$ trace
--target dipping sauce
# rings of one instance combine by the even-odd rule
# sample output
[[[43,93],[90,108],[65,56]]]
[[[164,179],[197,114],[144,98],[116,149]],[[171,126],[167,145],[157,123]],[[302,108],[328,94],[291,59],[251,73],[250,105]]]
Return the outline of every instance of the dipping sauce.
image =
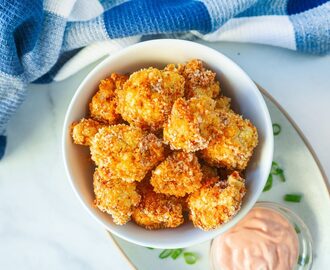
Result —
[[[214,269],[225,270],[292,270],[297,263],[299,249],[299,244],[297,235],[293,227],[288,220],[274,210],[260,207],[257,207],[252,209],[245,218],[229,231],[221,235],[213,240],[211,253]]]

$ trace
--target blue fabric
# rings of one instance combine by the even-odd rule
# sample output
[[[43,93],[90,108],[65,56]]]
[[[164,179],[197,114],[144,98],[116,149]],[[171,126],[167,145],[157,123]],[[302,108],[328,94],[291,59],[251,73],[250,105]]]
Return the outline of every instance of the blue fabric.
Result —
[[[287,4],[287,11],[288,15],[290,15],[300,13],[314,8],[327,2],[327,0],[313,0],[315,1],[308,0],[302,0],[296,1],[298,0],[289,0]],[[330,15],[330,14],[328,14],[328,18]]]
[[[142,33],[147,34],[182,32],[190,30],[196,30],[202,33],[206,33],[211,31],[211,19],[205,6],[203,3],[191,0],[185,1],[154,1],[146,0],[144,1],[132,1],[126,2],[111,9],[106,11],[104,15],[105,26],[110,37],[113,38],[117,38],[137,35]],[[132,20],[135,16],[136,19]]]
[[[51,82],[60,67],[65,63],[83,47],[95,42],[138,35],[145,39],[155,36],[163,36],[178,37],[190,39],[218,30],[227,22],[232,19],[274,16],[280,15],[288,18],[293,30],[291,40],[283,42],[284,47],[292,41],[295,45],[290,48],[307,53],[322,54],[330,52],[330,2],[323,0],[294,1],[288,0],[185,0],[181,1],[167,0],[114,0],[100,0],[100,6],[104,9],[101,15],[84,20],[78,20],[70,21],[65,10],[69,11],[75,8],[74,2],[80,0],[68,0],[64,1],[52,0],[0,0],[0,147],[0,158],[3,154],[6,145],[5,128],[10,118],[25,99],[27,84],[33,82]]]
[[[4,156],[5,152],[6,142],[7,138],[6,140],[6,136],[2,135],[0,135],[0,159]]]

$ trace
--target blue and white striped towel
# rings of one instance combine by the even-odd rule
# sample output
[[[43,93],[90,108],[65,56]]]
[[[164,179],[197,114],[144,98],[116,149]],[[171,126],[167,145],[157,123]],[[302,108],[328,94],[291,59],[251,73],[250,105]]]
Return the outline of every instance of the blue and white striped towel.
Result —
[[[142,37],[159,34],[168,37],[192,38],[197,37],[210,41],[228,41],[262,43],[315,54],[323,54],[330,51],[330,2],[325,0],[188,0],[181,1],[169,0],[135,0],[131,1],[119,0],[0,0],[0,144],[0,159],[4,152],[6,142],[5,129],[7,122],[25,98],[27,84],[33,82],[43,83],[66,78],[88,64],[107,54],[110,54],[124,47],[140,41]]]

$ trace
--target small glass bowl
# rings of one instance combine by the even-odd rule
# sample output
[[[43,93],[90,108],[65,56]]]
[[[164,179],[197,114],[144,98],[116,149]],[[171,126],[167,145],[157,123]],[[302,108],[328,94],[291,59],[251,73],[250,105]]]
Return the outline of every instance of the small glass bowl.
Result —
[[[272,202],[261,201],[255,204],[254,208],[264,208],[273,210],[282,215],[293,227],[297,233],[299,245],[299,256],[296,265],[293,270],[310,270],[312,267],[313,256],[312,249],[312,238],[308,228],[305,224],[300,217],[291,210],[284,206],[280,204]],[[214,264],[213,257],[214,259],[213,252],[213,242],[212,240],[210,251],[210,265],[212,270],[222,270],[218,266]]]

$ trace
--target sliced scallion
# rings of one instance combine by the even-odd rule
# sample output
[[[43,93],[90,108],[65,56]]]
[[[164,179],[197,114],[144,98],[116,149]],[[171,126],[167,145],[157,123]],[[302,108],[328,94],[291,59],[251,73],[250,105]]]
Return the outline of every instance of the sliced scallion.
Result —
[[[280,134],[281,130],[281,126],[279,124],[275,123],[271,126],[273,126],[273,132],[274,136],[276,136]]]
[[[173,250],[171,249],[167,249],[163,250],[159,255],[159,258],[162,259],[164,259],[168,257],[172,254]]]
[[[269,174],[267,181],[263,190],[263,192],[265,192],[271,189],[272,187],[273,179],[272,174]]]
[[[288,202],[292,202],[299,203],[301,201],[302,197],[302,195],[300,194],[287,194],[284,196],[284,200]]]
[[[302,266],[304,266],[309,263],[310,257],[308,255],[304,257],[301,255],[299,255],[298,260],[298,264]]]
[[[195,264],[197,260],[197,255],[195,253],[189,252],[184,252],[183,255],[186,263],[189,264]]]
[[[299,234],[301,232],[300,229],[297,225],[298,224],[294,224],[294,228],[297,234]]]
[[[174,250],[173,251],[171,255],[171,256],[173,260],[177,259],[180,255],[182,253],[183,249],[179,248]]]

